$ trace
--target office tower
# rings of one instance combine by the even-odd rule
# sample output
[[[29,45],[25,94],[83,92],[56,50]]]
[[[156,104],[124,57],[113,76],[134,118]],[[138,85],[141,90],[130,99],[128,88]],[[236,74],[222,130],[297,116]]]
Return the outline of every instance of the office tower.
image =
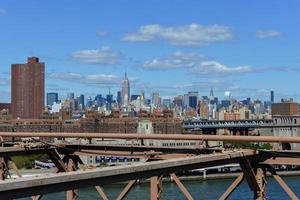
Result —
[[[213,100],[214,99],[214,95],[213,88],[211,88],[210,93],[210,100]]]
[[[47,106],[49,106],[49,107],[53,105],[54,103],[58,103],[58,93],[47,93]]]
[[[105,98],[102,97],[102,94],[97,94],[99,95],[96,95],[95,99],[96,105],[101,107],[102,106],[103,106],[105,102],[104,103],[105,99]]]
[[[216,110],[217,104],[216,106],[214,95],[213,90],[211,87],[210,94],[208,107],[209,117],[210,121],[211,119],[215,119],[216,117]]]
[[[108,110],[112,110],[113,96],[112,94],[108,94],[106,97],[107,105],[108,106],[106,106]]]
[[[160,93],[155,92],[157,93],[153,93],[152,96],[152,103],[154,106],[155,107],[160,107],[161,105],[161,98],[159,94]]]
[[[231,98],[231,92],[229,91],[225,91],[225,100],[230,100]]]
[[[79,107],[78,110],[84,110],[85,108],[85,99],[83,94],[82,94],[78,97],[77,98],[77,102],[78,106],[76,107]]]
[[[130,100],[131,101],[138,100],[136,99],[140,98],[140,95],[133,94],[135,95],[131,95]]]
[[[117,94],[117,101],[118,105],[121,105],[122,103],[122,98],[121,91],[118,91]]]
[[[206,99],[204,99],[203,96],[199,102],[198,107],[198,113],[201,119],[208,119],[209,117],[209,109],[207,105]]]
[[[130,94],[130,85],[127,75],[126,71],[125,73],[125,78],[122,85],[122,102],[123,106],[128,106],[130,102],[129,103],[130,98],[129,100]]]
[[[197,108],[198,98],[198,92],[188,92],[189,106],[190,107],[195,109]]]
[[[143,91],[141,91],[141,93],[140,97],[141,101],[145,101],[145,92]]]
[[[87,99],[86,106],[87,108],[91,108],[93,104],[93,101],[91,97],[88,97]]]
[[[221,103],[221,107],[228,108],[231,104],[230,100],[222,100]]]
[[[44,110],[45,88],[45,64],[39,62],[39,58],[35,57],[29,57],[26,64],[11,64],[11,85],[12,91],[11,95],[12,103],[12,114],[13,118],[32,119],[36,119],[40,117]]]
[[[270,99],[271,103],[274,103],[274,91],[270,91]]]
[[[183,99],[183,105],[186,109],[189,105],[189,95],[188,94],[184,94]]]
[[[175,97],[173,102],[175,106],[179,107],[180,108],[184,107],[183,106],[183,97],[184,96],[180,95]]]

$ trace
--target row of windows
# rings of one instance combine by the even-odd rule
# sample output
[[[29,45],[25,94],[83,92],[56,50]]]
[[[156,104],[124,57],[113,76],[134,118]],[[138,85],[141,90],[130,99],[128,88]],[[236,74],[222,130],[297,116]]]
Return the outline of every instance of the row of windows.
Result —
[[[163,143],[162,146],[172,146],[170,147],[175,146],[192,146],[197,144],[194,142],[184,142],[182,143]]]
[[[285,118],[281,118],[279,119],[275,119],[275,123],[278,124],[278,123],[285,124],[293,124],[291,123],[296,124],[297,124],[297,119],[289,119]]]

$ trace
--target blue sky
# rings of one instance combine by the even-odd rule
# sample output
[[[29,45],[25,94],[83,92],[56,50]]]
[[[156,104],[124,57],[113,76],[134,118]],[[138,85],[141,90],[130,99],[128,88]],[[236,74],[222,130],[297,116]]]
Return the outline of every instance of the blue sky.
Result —
[[[274,89],[276,101],[283,97],[299,100],[300,44],[300,22],[299,1],[258,1],[245,1],[231,0],[227,1],[211,0],[204,1],[170,0],[134,0],[104,1],[92,0],[82,1],[60,0],[45,1],[29,0],[25,1],[11,0],[0,0],[0,102],[10,102],[10,64],[15,63],[25,63],[28,56],[38,56],[42,62],[46,62],[46,92],[58,92],[62,98],[69,92],[91,96],[108,93],[109,87],[114,95],[121,89],[121,83],[126,69],[130,80],[132,93],[139,93],[144,89],[148,98],[152,92],[160,92],[163,97],[170,97],[192,91],[199,91],[199,95],[208,95],[211,87],[216,95],[223,99],[225,90],[229,90],[235,98],[241,99],[247,97],[269,100],[269,91]]]

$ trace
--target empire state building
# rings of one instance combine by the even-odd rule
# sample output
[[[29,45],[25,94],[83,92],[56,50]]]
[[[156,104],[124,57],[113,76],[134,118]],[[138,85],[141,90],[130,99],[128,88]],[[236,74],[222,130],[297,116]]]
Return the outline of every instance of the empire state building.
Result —
[[[125,74],[125,78],[122,85],[122,102],[123,106],[127,107],[129,105],[130,91],[130,85],[127,75],[126,71]]]

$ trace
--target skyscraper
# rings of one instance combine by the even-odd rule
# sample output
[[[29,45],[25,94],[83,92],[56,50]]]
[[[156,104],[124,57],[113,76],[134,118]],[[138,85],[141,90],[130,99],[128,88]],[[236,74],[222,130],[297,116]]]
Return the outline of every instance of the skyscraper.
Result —
[[[47,106],[52,106],[53,104],[58,102],[58,93],[47,93]]]
[[[113,94],[110,94],[110,93],[106,95],[107,106],[106,104],[106,106],[108,110],[112,110],[113,96]]]
[[[80,110],[84,110],[85,108],[85,98],[83,94],[81,94],[78,98],[77,96],[77,100],[78,106],[79,108],[76,109]]]
[[[159,93],[157,92],[155,93],[153,93],[152,96],[152,103],[154,107],[160,107],[161,105],[161,98]]]
[[[130,102],[129,103],[130,91],[130,85],[127,75],[126,71],[125,73],[125,78],[122,85],[122,102],[123,106],[128,106]]]
[[[270,93],[270,99],[271,103],[274,103],[274,93],[273,89]]]
[[[39,62],[39,58],[35,57],[29,57],[26,64],[12,64],[11,69],[11,81],[12,91],[11,95],[12,103],[12,114],[13,118],[31,119],[35,119],[40,117],[43,112],[44,108],[45,84],[45,64]]]
[[[210,100],[213,100],[214,99],[214,95],[213,88],[211,88],[210,93]]]
[[[196,109],[198,101],[198,92],[189,92],[188,95],[189,103],[189,107]]]
[[[118,91],[117,94],[117,102],[119,106],[122,104],[122,96],[121,91]]]
[[[211,87],[210,94],[208,108],[209,119],[214,119],[215,117],[216,109],[216,105],[214,101],[215,100],[214,97],[214,93],[212,88]]]

